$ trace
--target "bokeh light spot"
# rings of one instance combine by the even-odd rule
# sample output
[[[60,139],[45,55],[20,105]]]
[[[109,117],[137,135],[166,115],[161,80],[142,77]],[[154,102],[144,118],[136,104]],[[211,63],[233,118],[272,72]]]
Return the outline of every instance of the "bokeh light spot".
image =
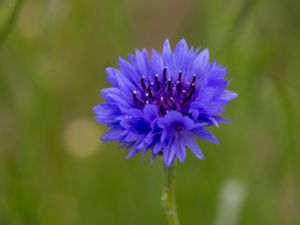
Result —
[[[99,140],[100,132],[101,132],[96,123],[93,121],[89,119],[83,118],[79,118],[81,119],[76,119],[70,122],[66,127],[64,134],[64,140],[67,148],[66,148],[69,153],[74,156],[80,158],[85,158],[90,156],[96,153],[99,148],[99,144],[101,143]]]

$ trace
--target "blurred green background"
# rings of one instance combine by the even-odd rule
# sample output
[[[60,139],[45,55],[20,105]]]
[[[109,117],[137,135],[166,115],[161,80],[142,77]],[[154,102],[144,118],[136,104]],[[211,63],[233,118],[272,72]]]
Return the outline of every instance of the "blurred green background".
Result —
[[[228,78],[233,78],[231,89],[239,93],[239,97],[227,106],[226,116],[235,121],[234,125],[222,124],[220,129],[213,129],[222,144],[216,145],[199,141],[207,159],[201,162],[189,153],[185,164],[177,167],[177,199],[182,225],[300,225],[300,151],[299,139],[300,117],[300,55],[300,2],[296,0],[226,0],[221,1],[171,0],[162,1],[120,0],[0,0],[0,211],[0,225],[164,225],[165,220],[160,201],[163,178],[162,162],[158,159],[152,167],[149,156],[142,162],[140,156],[125,161],[126,152],[118,149],[116,143],[100,143],[99,138],[107,129],[95,122],[91,107],[102,100],[99,94],[100,89],[109,86],[105,79],[105,66],[117,66],[117,56],[125,57],[136,48],[161,48],[164,39],[168,37],[173,45],[182,37],[195,46],[209,47],[211,57],[229,68]]]

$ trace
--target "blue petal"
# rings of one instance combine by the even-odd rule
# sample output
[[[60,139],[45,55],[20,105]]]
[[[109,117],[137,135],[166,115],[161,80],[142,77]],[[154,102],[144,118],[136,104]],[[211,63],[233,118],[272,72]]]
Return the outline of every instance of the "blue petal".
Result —
[[[118,87],[122,95],[123,93],[124,95],[124,99],[130,99],[127,97],[131,97],[134,90],[138,90],[138,87],[127,78],[123,73],[119,72],[118,73],[115,78],[117,79]],[[115,72],[117,72],[116,69]]]
[[[127,154],[126,159],[129,159],[130,158],[141,151],[143,149],[134,148],[134,149],[130,151],[128,155]]]
[[[155,136],[157,136],[153,131],[149,131],[151,132],[147,132],[149,133],[145,136],[143,141],[145,148],[149,148],[153,147],[153,144],[157,142],[158,138]]]
[[[154,49],[152,49],[151,67],[150,73],[152,74],[148,77],[153,80],[154,79],[154,75],[157,74],[158,74],[160,78],[163,70],[164,64],[164,63],[162,58],[158,52]]]
[[[108,131],[102,136],[101,140],[104,141],[118,141],[120,139],[124,138],[126,134],[126,131],[119,129],[115,128],[112,128],[112,129]]]
[[[214,116],[217,121],[220,122],[233,123],[233,121],[229,119],[219,116]]]
[[[144,117],[140,116],[134,116],[130,114],[132,112],[129,112],[126,119],[122,120],[120,123],[123,128],[128,130],[136,134],[147,134],[151,129],[149,122],[144,119]]]
[[[148,58],[148,54],[146,49],[143,49],[141,53],[139,50],[136,50],[136,58],[137,68],[140,76],[141,75],[147,75],[148,73],[148,66],[149,68],[148,63],[149,65]]]
[[[219,92],[223,92],[226,87],[227,87],[228,83],[226,80],[222,80],[212,79],[210,78],[207,84],[208,87],[213,88],[215,89],[215,93],[218,94]]]
[[[162,54],[164,58],[166,57],[170,57],[172,53],[169,41],[170,40],[166,39],[163,46],[162,53]]]
[[[191,130],[193,133],[194,134],[198,137],[204,140],[206,140],[214,143],[217,144],[219,143],[218,140],[212,133],[205,129],[201,127],[198,127]]]
[[[199,70],[200,70],[200,71],[204,69],[204,67],[208,65],[209,61],[209,51],[207,48],[205,49],[199,53],[199,54],[196,58],[194,62],[194,66]]]
[[[152,104],[146,104],[143,110],[144,111],[144,115],[145,119],[152,122],[154,120],[159,116],[158,110],[156,106]]]
[[[207,116],[207,119],[211,121],[218,129],[219,127],[219,123],[217,119],[213,116]]]
[[[105,99],[107,102],[116,103],[119,107],[119,108],[123,109],[127,109],[129,108],[129,104],[128,103],[125,99],[125,96],[119,89],[115,88],[106,88],[101,91],[102,95]]]
[[[135,67],[137,67],[137,61],[136,56],[132,54],[128,54],[128,58],[131,65]]]
[[[176,150],[176,155],[181,163],[183,163],[186,157],[186,151],[185,147],[184,142],[181,137],[179,137],[175,139],[174,147],[176,147],[177,151]]]
[[[182,116],[181,120],[180,121],[183,126],[184,129],[189,130],[195,127],[196,124],[195,123],[193,120],[186,116]]]
[[[188,50],[188,46],[185,40],[186,39],[181,39],[176,46],[174,51],[174,55],[178,54],[178,56],[183,54]]]
[[[156,142],[153,148],[153,152],[155,155],[159,153],[161,150],[162,146],[160,142],[158,142],[160,141]]]
[[[225,77],[228,71],[228,69],[227,68],[220,65],[216,66],[218,67],[213,68],[210,72],[210,76],[212,79],[223,80],[224,80]]]
[[[195,120],[197,120],[199,116],[199,111],[195,109],[191,108],[189,109],[191,110],[189,110],[191,114],[191,117]]]
[[[183,64],[185,57],[184,57],[188,50],[188,47],[186,42],[183,38],[182,40],[180,40],[176,47],[174,51],[173,57],[174,61],[174,63],[176,66],[178,70],[182,70],[183,74],[186,72],[183,67]]]
[[[187,136],[185,136],[186,140],[186,144],[196,157],[200,159],[204,159],[204,156],[199,147],[197,142],[195,141],[193,137]]]
[[[132,142],[137,141],[140,137],[140,135],[135,134],[137,133],[129,132],[125,138],[123,139],[127,142]]]
[[[121,115],[121,111],[119,109],[118,105],[114,103],[103,103],[93,107],[93,111],[95,112],[96,116],[97,117],[95,117],[97,121],[109,126],[115,124],[113,123],[119,122],[115,119]]]
[[[173,137],[170,141],[163,146],[163,160],[167,168],[171,165],[175,158],[175,155],[176,151],[174,147],[173,149]]]
[[[239,96],[238,95],[238,94],[234,92],[228,90],[224,90],[224,92],[220,95],[220,99],[224,100],[229,101]]]
[[[213,98],[215,91],[215,89],[213,88],[207,87],[204,89],[200,90],[200,91],[197,97],[196,101],[203,103],[201,104],[206,104]],[[196,103],[195,101],[194,103]]]
[[[120,76],[120,71],[115,68],[109,67],[107,69],[106,67],[107,78],[108,82],[113,86],[111,87],[118,87],[118,81],[117,77]]]
[[[163,129],[160,137],[160,141],[161,143],[168,144],[170,141],[171,140],[170,137],[174,137],[173,136],[175,132],[175,128],[174,130],[175,127],[171,127],[167,129]]]
[[[161,128],[166,128],[170,126],[170,125],[176,121],[180,120],[181,116],[181,114],[179,112],[175,111],[171,111],[164,117],[162,117],[158,119],[157,125]]]
[[[166,116],[162,118],[158,118],[157,123],[158,126],[163,129],[167,129],[167,132],[171,134],[177,131],[178,132],[180,132],[182,130],[189,130],[195,127],[196,124],[195,123],[193,120],[186,116],[184,116],[180,113],[176,111],[170,111]],[[163,139],[163,134],[162,137]]]
[[[176,151],[177,150],[173,147],[172,147],[169,152],[167,164],[167,168],[172,164],[175,159]]]
[[[126,76],[124,76],[127,80],[131,82],[131,84],[135,86],[137,89],[137,86],[139,86],[140,79],[140,75],[137,72],[136,68],[133,67],[130,63],[123,59],[124,58],[119,57],[118,60],[120,67],[120,71]],[[119,84],[120,86],[120,83]]]

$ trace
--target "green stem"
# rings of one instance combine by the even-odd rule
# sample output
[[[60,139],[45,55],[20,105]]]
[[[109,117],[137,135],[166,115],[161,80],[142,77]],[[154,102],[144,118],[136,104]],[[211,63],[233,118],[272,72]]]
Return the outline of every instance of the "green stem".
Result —
[[[2,45],[5,39],[9,32],[12,28],[15,22],[18,15],[19,10],[21,7],[21,3],[22,5],[23,0],[15,0],[15,2],[10,13],[10,14],[7,19],[6,24],[3,25],[3,27],[1,27],[0,36],[0,46]]]
[[[176,206],[175,193],[175,165],[173,165],[166,169],[165,178],[165,184],[162,196],[162,201],[165,211],[168,223],[168,225],[180,225]]]

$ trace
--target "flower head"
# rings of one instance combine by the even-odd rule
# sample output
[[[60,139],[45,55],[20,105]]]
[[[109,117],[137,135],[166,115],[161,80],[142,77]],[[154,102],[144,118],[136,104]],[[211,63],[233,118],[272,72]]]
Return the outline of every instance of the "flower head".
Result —
[[[224,111],[223,107],[231,100],[235,98],[237,94],[226,89],[229,82],[224,79],[228,70],[221,65],[217,65],[215,61],[209,62],[209,52],[207,48],[199,53],[199,49],[189,48],[185,40],[181,40],[172,52],[168,39],[166,39],[161,54],[153,49],[150,58],[146,49],[128,55],[129,61],[119,58],[119,68],[106,68],[107,78],[112,87],[101,91],[106,102],[97,105],[93,109],[96,114],[96,120],[111,129],[102,137],[102,141],[118,141],[123,148],[132,149],[127,156],[128,158],[142,151],[145,153],[151,150],[153,161],[157,155],[162,155],[164,163],[168,168],[177,157],[180,162],[184,162],[186,155],[186,148],[190,149],[196,157],[203,159],[203,155],[197,143],[196,138],[218,143],[216,137],[205,128],[212,125],[219,127],[219,122],[230,122],[219,115]]]

